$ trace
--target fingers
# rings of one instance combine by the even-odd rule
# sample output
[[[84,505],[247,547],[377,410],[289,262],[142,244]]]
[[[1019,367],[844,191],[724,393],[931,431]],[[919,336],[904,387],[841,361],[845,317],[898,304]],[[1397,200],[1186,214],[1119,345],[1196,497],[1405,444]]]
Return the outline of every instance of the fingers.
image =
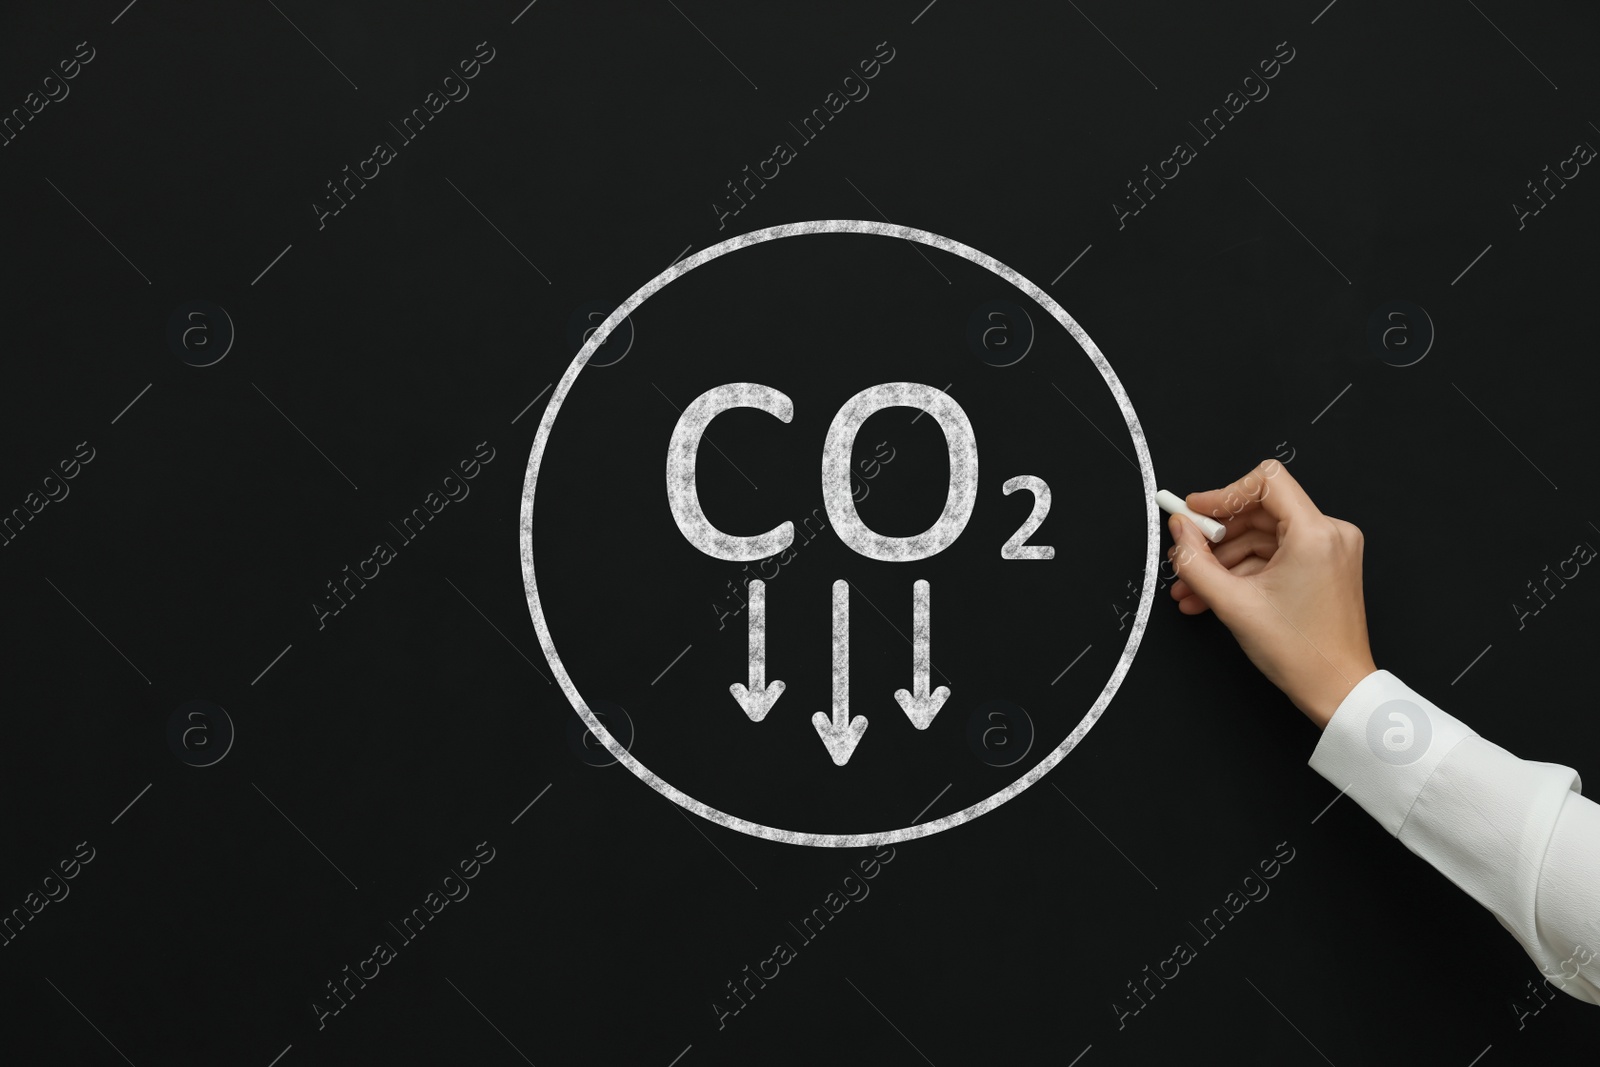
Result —
[[[1172,558],[1179,577],[1212,607],[1221,609],[1225,619],[1228,613],[1227,609],[1239,594],[1238,585],[1242,580],[1231,575],[1226,567],[1214,554],[1210,543],[1195,525],[1179,515],[1172,515],[1169,524],[1177,546]]]
[[[1268,458],[1243,477],[1220,489],[1188,494],[1185,501],[1192,510],[1222,521],[1260,509],[1277,521],[1321,514],[1305,492],[1279,460]]]
[[[1188,615],[1198,615],[1210,609],[1210,605],[1201,597],[1190,590],[1181,580],[1172,587],[1174,597],[1178,598],[1177,605],[1181,613]],[[1258,556],[1252,555],[1230,569],[1235,577],[1241,578],[1258,573],[1266,567],[1268,561]],[[1181,598],[1179,592],[1180,586],[1182,590]]]
[[[1217,519],[1224,527],[1223,543],[1253,531],[1263,531],[1276,537],[1280,521],[1261,508],[1257,507]]]
[[[1248,558],[1255,557],[1264,562],[1271,559],[1280,545],[1275,533],[1251,529],[1241,535],[1232,537],[1213,546],[1213,554],[1222,565],[1234,573],[1237,565]],[[1191,587],[1180,579],[1173,587],[1175,598],[1181,599]],[[1179,548],[1175,544],[1168,554],[1170,559]],[[1187,591],[1182,594],[1175,592],[1180,587]]]
[[[1263,561],[1270,560],[1279,547],[1279,541],[1276,533],[1253,529],[1247,531],[1241,535],[1230,538],[1215,546],[1214,555],[1223,565],[1231,570],[1237,564],[1252,555],[1260,557]]]
[[[1229,572],[1237,577],[1258,573],[1265,569],[1268,560],[1258,555],[1249,555],[1239,562],[1229,567]],[[1169,591],[1174,600],[1179,601],[1198,596],[1185,580],[1179,579],[1169,587]]]

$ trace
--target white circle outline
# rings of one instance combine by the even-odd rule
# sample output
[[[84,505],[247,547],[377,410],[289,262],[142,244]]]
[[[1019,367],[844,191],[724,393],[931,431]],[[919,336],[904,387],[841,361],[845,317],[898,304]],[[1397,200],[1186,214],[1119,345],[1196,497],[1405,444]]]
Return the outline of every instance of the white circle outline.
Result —
[[[1159,541],[1155,476],[1143,432],[1129,398],[1106,358],[1073,318],[1043,290],[1003,263],[962,243],[926,231],[890,223],[855,220],[818,220],[775,226],[732,237],[676,263],[641,287],[611,313],[580,350],[556,385],[539,425],[526,472],[519,520],[519,550],[529,610],[542,649],[562,691],[597,739],[636,777],[684,809],[716,823],[761,839],[820,847],[863,847],[912,840],[953,828],[998,807],[1038,781],[1079,743],[1109,704],[1128,671],[1143,636],[1153,600]],[[893,830],[847,834],[824,834],[776,828],[730,815],[695,799],[659,777],[621,747],[584,703],[556,651],[545,620],[534,571],[532,544],[533,508],[538,474],[549,435],[562,403],[588,359],[620,321],[661,288],[690,271],[731,252],[780,238],[821,233],[854,233],[893,237],[936,248],[972,261],[1026,293],[1068,331],[1094,363],[1115,398],[1133,440],[1144,488],[1147,524],[1147,557],[1139,605],[1123,652],[1095,703],[1064,741],[1023,776],[980,802],[938,819]]]

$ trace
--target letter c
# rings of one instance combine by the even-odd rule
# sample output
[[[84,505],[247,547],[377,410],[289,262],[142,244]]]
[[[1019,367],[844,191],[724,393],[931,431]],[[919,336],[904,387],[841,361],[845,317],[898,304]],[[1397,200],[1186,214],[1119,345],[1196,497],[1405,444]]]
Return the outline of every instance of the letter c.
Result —
[[[785,394],[759,383],[729,383],[704,392],[683,410],[669,442],[666,466],[666,488],[669,505],[678,527],[687,540],[705,554],[727,561],[756,561],[783,551],[793,542],[794,528],[790,520],[758,536],[740,536],[723,532],[713,525],[704,513],[698,497],[696,467],[699,444],[706,427],[717,414],[733,408],[753,408],[767,412],[787,424],[793,419],[793,403]]]

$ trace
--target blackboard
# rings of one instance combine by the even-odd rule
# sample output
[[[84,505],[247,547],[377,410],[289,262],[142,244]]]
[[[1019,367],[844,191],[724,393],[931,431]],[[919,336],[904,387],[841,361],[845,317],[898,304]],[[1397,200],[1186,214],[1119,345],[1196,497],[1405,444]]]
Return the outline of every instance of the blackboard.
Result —
[[[1593,1008],[1555,995],[1499,924],[1305,765],[1318,731],[1251,667],[1217,619],[1178,614],[1147,489],[1213,489],[1276,457],[1326,511],[1361,526],[1375,661],[1512,752],[1591,773],[1600,733],[1587,698],[1588,579],[1539,584],[1579,544],[1600,544],[1590,427],[1595,13],[1578,4],[1102,4],[824,3],[778,10],[723,3],[240,4],[15,5],[0,17],[0,170],[5,282],[3,582],[7,631],[3,936],[4,1048],[15,1063],[782,1063],[1528,1063],[1589,1048]],[[781,550],[739,560],[698,549],[670,504],[687,468],[706,522],[737,540],[791,525]],[[739,386],[673,474],[670,445],[697,400]],[[778,681],[782,695],[743,706],[729,687]],[[747,673],[758,612],[766,678]],[[1005,545],[1053,548],[1052,558],[1009,558]]]

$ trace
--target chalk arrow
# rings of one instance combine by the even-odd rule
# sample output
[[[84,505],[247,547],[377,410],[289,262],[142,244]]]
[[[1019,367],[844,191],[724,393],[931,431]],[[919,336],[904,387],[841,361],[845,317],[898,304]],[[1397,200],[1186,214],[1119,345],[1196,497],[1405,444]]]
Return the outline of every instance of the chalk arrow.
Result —
[[[833,668],[832,681],[832,718],[820,711],[813,715],[812,722],[835,764],[842,767],[847,763],[868,726],[866,716],[850,717],[848,708],[849,642],[849,584],[840,579],[833,584],[833,618],[832,641]]]
[[[914,585],[913,682],[914,692],[902,689],[896,691],[895,698],[918,730],[926,730],[951,694],[949,687],[941,686],[930,693],[931,673],[931,587],[929,582],[919,579]]]
[[[749,639],[749,686],[735,683],[730,686],[730,692],[752,721],[759,722],[766,716],[785,689],[785,682],[775,680],[769,685],[766,681],[765,649],[766,645],[764,581],[753,579],[748,583]]]

